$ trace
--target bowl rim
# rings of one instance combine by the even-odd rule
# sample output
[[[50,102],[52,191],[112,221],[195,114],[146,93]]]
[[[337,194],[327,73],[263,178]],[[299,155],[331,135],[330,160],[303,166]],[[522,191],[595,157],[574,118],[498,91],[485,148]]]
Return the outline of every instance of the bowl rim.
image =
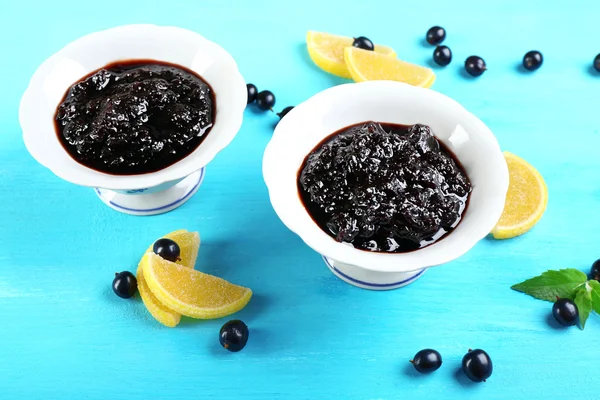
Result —
[[[235,60],[223,47],[194,31],[171,25],[141,24],[126,24],[112,27],[85,34],[68,43],[43,61],[37,68],[31,77],[20,101],[19,108],[19,121],[25,146],[30,154],[36,161],[62,179],[74,184],[87,187],[97,187],[114,190],[130,190],[150,188],[179,180],[199,170],[207,164],[234,139],[241,127],[247,100],[246,84]],[[175,39],[185,34],[199,48],[211,55],[221,65],[220,69],[227,71],[227,79],[231,81],[235,99],[230,104],[228,113],[217,116],[207,138],[219,128],[219,140],[212,140],[210,146],[205,146],[206,139],[191,153],[175,163],[157,171],[134,175],[115,175],[95,170],[78,162],[60,145],[61,150],[75,162],[67,169],[55,162],[54,151],[47,155],[39,142],[40,136],[45,136],[44,140],[54,140],[60,142],[56,134],[53,119],[47,122],[52,125],[53,139],[35,129],[31,121],[36,117],[36,96],[50,68],[66,54],[84,44],[100,41],[108,41],[123,35],[143,36],[161,35]],[[167,57],[128,57],[115,56],[113,62],[121,60],[151,59],[180,65]],[[228,120],[229,129],[220,132],[224,120]],[[216,81],[204,78],[212,87]],[[94,70],[87,70],[82,77]],[[219,107],[218,99],[215,107]]]
[[[263,177],[273,209],[285,226],[301,238],[304,243],[320,254],[336,261],[368,270],[380,272],[407,272],[441,265],[460,257],[469,251],[475,244],[488,235],[501,216],[509,183],[508,168],[497,140],[491,130],[478,118],[455,100],[434,90],[412,86],[404,83],[392,81],[368,81],[364,82],[342,84],[321,91],[295,107],[281,120],[264,152],[263,163]],[[408,261],[409,255],[419,254],[419,250],[407,253],[386,253],[372,252],[356,249],[351,245],[338,242],[321,230],[322,235],[309,235],[303,227],[304,221],[299,221],[299,218],[310,218],[314,229],[316,225],[300,200],[302,217],[295,215],[300,209],[290,205],[291,196],[298,197],[298,192],[282,194],[278,181],[276,161],[280,160],[276,153],[286,150],[285,137],[291,133],[286,131],[292,122],[288,116],[300,116],[313,103],[329,97],[341,98],[345,101],[352,101],[358,98],[360,90],[382,90],[416,92],[424,93],[434,99],[436,104],[442,104],[456,112],[458,120],[468,119],[469,123],[477,127],[477,132],[493,150],[498,166],[495,177],[499,193],[503,194],[496,202],[494,209],[489,210],[487,221],[494,221],[465,236],[465,240],[461,240],[461,245],[451,251],[432,253],[427,257],[411,257]],[[436,243],[426,247],[433,248]],[[497,159],[502,156],[502,163]]]

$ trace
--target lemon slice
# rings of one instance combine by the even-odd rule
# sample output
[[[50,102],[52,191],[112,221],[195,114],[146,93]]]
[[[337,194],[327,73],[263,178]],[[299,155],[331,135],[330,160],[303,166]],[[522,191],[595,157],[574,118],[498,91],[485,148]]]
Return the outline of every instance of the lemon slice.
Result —
[[[357,82],[376,80],[389,80],[403,82],[415,86],[428,88],[432,86],[435,80],[435,73],[431,69],[407,62],[382,54],[353,47],[347,47],[344,51],[344,55],[347,67],[353,80]]]
[[[189,232],[183,229],[174,231],[162,237],[170,239],[176,242],[180,249],[180,259],[177,263],[190,268],[194,268],[198,254],[200,243],[200,237],[198,232]],[[153,252],[153,244],[151,244],[145,252]]]
[[[325,71],[340,77],[351,79],[351,76],[344,59],[344,49],[352,46],[354,39],[350,37],[334,35],[322,32],[308,31],[306,39],[307,43],[307,47],[309,55],[315,64]],[[397,56],[392,48],[385,46],[375,44],[374,52],[384,54],[393,57]]]
[[[159,301],[150,290],[145,279],[143,272],[143,264],[145,263],[146,253],[138,265],[137,273],[138,291],[146,308],[155,319],[162,324],[168,327],[174,327],[178,325],[182,315],[170,309]],[[194,268],[197,257],[200,244],[200,238],[198,232],[189,232],[186,230],[177,230],[162,237],[168,238],[176,242],[180,248],[180,261],[176,261],[181,265],[188,268]],[[146,252],[152,252],[153,245],[150,245]]]
[[[168,261],[149,251],[144,258],[143,273],[149,288],[159,302],[177,313],[194,318],[203,319],[211,319],[223,317],[234,313],[242,309],[249,301],[252,295],[252,290],[228,282],[220,278],[197,271]]]
[[[501,218],[492,232],[493,237],[497,239],[503,239],[512,238],[523,234],[529,231],[540,219],[546,210],[548,198],[548,192],[546,184],[540,173],[531,165],[521,158],[509,152],[505,152],[504,154],[509,170],[509,187],[503,212]]]
[[[143,264],[145,261],[145,255],[137,268],[137,276],[138,290],[145,306],[153,317],[162,324],[168,327],[176,327],[180,322],[181,318],[181,314],[178,313],[171,310],[160,302],[151,292],[147,284],[143,274]]]

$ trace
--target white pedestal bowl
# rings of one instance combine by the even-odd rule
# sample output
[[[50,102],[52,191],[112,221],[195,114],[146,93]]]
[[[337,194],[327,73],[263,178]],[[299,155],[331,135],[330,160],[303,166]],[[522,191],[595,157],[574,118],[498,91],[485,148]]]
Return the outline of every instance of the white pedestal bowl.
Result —
[[[42,165],[48,168],[57,176],[74,184],[90,187],[106,205],[120,212],[137,215],[152,215],[167,212],[178,207],[194,195],[204,178],[205,166],[232,141],[241,126],[247,99],[245,83],[232,56],[215,43],[194,32],[176,27],[166,27],[151,25],[126,25],[90,34],[75,40],[43,62],[35,72],[21,100],[19,118],[25,144],[31,155]],[[195,151],[176,163],[156,172],[137,175],[115,175],[98,172],[79,163],[70,156],[62,146],[55,131],[54,120],[56,109],[69,87],[90,73],[106,65],[123,60],[153,60],[167,62],[185,67],[196,73],[209,83],[215,93],[216,109],[215,122],[207,136]]]
[[[359,287],[376,290],[384,290],[398,288],[416,281],[427,268],[444,264],[463,255],[490,232],[502,214],[509,182],[508,168],[497,141],[489,128],[455,101],[435,91],[390,81],[373,81],[340,85],[321,92],[296,107],[280,121],[264,153],[263,174],[273,208],[284,224],[292,231],[299,235],[307,245],[322,255],[328,268],[343,281]],[[315,223],[303,205],[298,192],[297,181],[299,171],[305,158],[320,142],[333,133],[348,126],[367,121],[411,125],[417,123],[429,125],[436,137],[450,149],[462,164],[472,185],[469,204],[458,226],[443,239],[419,250],[405,253],[381,253],[355,249],[351,244],[338,242]]]

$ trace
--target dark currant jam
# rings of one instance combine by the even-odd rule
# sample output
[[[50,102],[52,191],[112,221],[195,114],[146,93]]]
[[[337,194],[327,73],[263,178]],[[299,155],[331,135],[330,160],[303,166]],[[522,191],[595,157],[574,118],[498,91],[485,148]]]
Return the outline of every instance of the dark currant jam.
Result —
[[[338,241],[352,244],[355,248],[369,251],[401,253],[420,249],[441,239],[457,226],[466,207],[471,190],[471,185],[462,167],[452,154],[433,134],[428,126],[419,124],[411,126],[367,122],[351,126],[333,134],[320,143],[306,158],[299,172],[298,185],[300,196],[307,210],[315,222],[327,233]]]
[[[79,163],[102,172],[118,175],[134,175],[158,171],[179,161],[194,151],[205,139],[215,121],[215,95],[208,83],[188,69],[172,64],[150,60],[132,60],[110,64],[88,75],[70,87],[57,109],[55,123],[58,136],[65,149]]]

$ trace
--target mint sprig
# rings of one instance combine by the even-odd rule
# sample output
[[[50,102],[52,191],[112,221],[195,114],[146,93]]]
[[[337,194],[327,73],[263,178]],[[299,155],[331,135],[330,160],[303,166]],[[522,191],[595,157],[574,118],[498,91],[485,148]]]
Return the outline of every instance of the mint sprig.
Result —
[[[580,324],[581,329],[583,329],[592,310],[600,315],[600,283],[595,280],[588,280],[587,275],[579,270],[568,268],[570,269],[552,270],[547,271],[540,275],[520,283],[512,286],[512,289],[529,295],[537,299],[554,302],[559,298],[567,298],[573,300],[578,307]]]
[[[512,289],[525,293],[538,299],[555,302],[557,297],[573,299],[578,287],[587,282],[587,275],[580,271],[575,269],[562,269],[557,271],[551,270],[545,272],[539,276],[530,279],[518,284],[511,286]]]

